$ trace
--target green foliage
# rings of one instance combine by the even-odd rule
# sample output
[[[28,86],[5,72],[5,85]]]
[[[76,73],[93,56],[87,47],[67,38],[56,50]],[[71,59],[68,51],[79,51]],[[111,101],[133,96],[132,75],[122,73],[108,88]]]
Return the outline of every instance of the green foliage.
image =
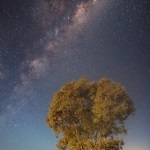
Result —
[[[52,100],[46,120],[49,127],[52,128],[56,135],[61,135],[61,137],[57,144],[58,149],[63,150],[120,150],[124,144],[123,141],[117,138],[117,134],[126,134],[126,129],[124,123],[128,116],[132,114],[135,110],[132,100],[128,96],[124,88],[118,83],[110,80],[106,78],[101,79],[99,82],[92,82],[88,81],[84,76],[77,81],[72,81],[63,85],[61,89],[57,92],[55,94]]]

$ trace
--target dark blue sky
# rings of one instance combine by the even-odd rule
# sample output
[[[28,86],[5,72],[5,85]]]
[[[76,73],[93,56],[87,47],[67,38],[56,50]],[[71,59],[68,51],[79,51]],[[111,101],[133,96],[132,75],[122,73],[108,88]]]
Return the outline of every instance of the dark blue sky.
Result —
[[[48,0],[33,0],[29,1],[21,0],[1,0],[0,5],[0,149],[5,150],[56,150],[55,145],[57,141],[51,129],[46,126],[45,121],[51,99],[54,93],[66,82],[77,79],[83,74],[90,80],[98,80],[103,77],[106,77],[121,83],[126,88],[127,92],[133,101],[136,107],[136,111],[135,116],[130,117],[127,121],[128,136],[124,137],[126,142],[123,150],[149,150],[150,144],[149,142],[150,138],[150,81],[150,16],[150,2],[147,0],[129,0],[125,1],[121,0],[59,0],[52,1]]]

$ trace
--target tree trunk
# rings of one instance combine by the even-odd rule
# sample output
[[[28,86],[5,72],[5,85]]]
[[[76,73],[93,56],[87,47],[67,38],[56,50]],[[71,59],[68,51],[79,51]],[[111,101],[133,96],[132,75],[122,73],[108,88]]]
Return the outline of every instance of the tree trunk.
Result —
[[[76,124],[74,123],[76,135],[78,141],[80,145],[80,149],[83,150],[84,150],[84,148],[78,134],[78,132]]]

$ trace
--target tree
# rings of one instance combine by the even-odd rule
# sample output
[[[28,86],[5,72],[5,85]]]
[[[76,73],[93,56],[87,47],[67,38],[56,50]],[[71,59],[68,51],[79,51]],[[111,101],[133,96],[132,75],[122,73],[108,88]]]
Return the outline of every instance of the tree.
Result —
[[[120,139],[116,136],[119,134],[125,134],[127,130],[125,129],[124,123],[128,116],[134,113],[135,109],[132,101],[126,93],[125,89],[118,83],[108,79],[104,78],[97,82],[92,82],[88,81],[84,76],[78,80],[69,82],[63,85],[59,91],[55,93],[50,106],[48,114],[46,118],[47,125],[55,132],[56,136],[60,135],[60,139],[57,144],[58,150],[120,150],[124,144],[123,140]]]

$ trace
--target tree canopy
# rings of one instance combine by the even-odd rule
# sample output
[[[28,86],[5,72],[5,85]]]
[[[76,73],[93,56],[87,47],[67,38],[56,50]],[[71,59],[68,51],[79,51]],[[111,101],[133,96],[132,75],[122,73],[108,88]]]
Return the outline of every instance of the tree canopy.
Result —
[[[123,140],[119,139],[117,135],[120,134],[125,134],[127,131],[124,124],[129,115],[133,114],[135,110],[132,100],[130,99],[125,90],[120,84],[114,81],[110,80],[106,78],[103,78],[97,82],[92,82],[88,81],[85,77],[83,77],[76,81],[71,81],[63,85],[59,91],[55,93],[52,99],[47,117],[46,118],[47,125],[55,132],[56,136],[60,135],[60,138],[57,144],[58,149],[63,150],[120,150],[124,144]]]

